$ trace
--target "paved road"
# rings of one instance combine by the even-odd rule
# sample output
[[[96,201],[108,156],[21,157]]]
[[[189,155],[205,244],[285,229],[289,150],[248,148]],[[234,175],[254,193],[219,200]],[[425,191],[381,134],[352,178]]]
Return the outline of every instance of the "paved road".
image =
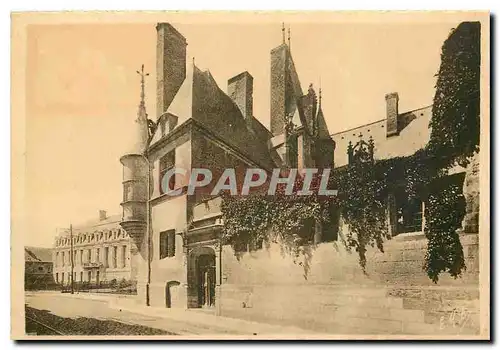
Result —
[[[26,304],[30,307],[39,310],[45,310],[59,317],[76,319],[81,318],[87,318],[104,321],[113,321],[128,325],[137,325],[159,329],[166,331],[170,334],[177,334],[177,332],[170,330],[168,324],[163,320],[156,318],[108,308],[108,302],[103,300],[94,300],[74,298],[69,298],[65,296],[59,296],[52,294],[41,294],[26,295]],[[178,329],[178,324],[172,327]]]
[[[166,331],[168,334],[189,335],[228,334],[245,334],[245,332],[240,332],[221,329],[215,325],[208,326],[201,324],[196,324],[179,320],[161,318],[153,316],[148,316],[110,308],[108,305],[108,300],[96,300],[65,296],[52,293],[36,293],[26,295],[26,304],[30,307],[39,310],[46,310],[59,317],[72,318],[85,317],[105,321],[113,321],[133,325],[138,325]]]

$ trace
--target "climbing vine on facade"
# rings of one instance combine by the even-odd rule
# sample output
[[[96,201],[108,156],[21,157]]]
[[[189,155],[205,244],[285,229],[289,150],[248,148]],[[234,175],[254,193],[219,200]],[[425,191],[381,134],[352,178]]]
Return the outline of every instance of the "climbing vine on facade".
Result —
[[[387,213],[388,202],[395,191],[403,189],[409,197],[419,196],[425,203],[425,225],[424,230],[428,243],[424,267],[431,281],[437,282],[441,272],[447,272],[454,277],[459,276],[465,268],[464,256],[458,233],[465,214],[465,200],[462,190],[462,184],[448,181],[448,170],[456,164],[466,166],[471,155],[479,150],[479,96],[480,28],[479,23],[461,23],[450,35],[443,45],[441,61],[433,107],[433,117],[429,125],[432,131],[428,145],[411,156],[379,160],[373,159],[373,148],[364,149],[348,166],[332,171],[329,183],[339,191],[334,197],[286,195],[282,191],[272,196],[258,191],[248,196],[238,197],[223,194],[222,212],[224,223],[222,238],[223,244],[251,244],[257,241],[279,242],[285,251],[293,256],[295,262],[301,254],[307,257],[304,267],[304,275],[307,279],[310,257],[317,225],[324,227],[334,224],[332,219],[337,212],[348,229],[343,238],[346,248],[357,252],[361,268],[365,271],[367,261],[366,254],[368,247],[376,247],[383,252],[383,242],[391,237],[390,224]],[[296,183],[297,188],[301,187],[303,179],[299,178]],[[315,188],[318,184],[317,178],[310,188]]]

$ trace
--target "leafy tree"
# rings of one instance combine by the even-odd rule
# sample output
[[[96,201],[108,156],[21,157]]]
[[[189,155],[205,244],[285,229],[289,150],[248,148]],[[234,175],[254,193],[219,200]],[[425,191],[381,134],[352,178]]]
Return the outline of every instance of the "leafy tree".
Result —
[[[433,117],[430,124],[432,130],[429,145],[430,152],[437,156],[443,167],[449,167],[457,163],[463,166],[468,165],[468,158],[479,150],[480,122],[480,64],[481,60],[480,45],[480,22],[463,22],[455,29],[451,33],[442,46],[441,62],[436,85],[436,91],[432,108]]]

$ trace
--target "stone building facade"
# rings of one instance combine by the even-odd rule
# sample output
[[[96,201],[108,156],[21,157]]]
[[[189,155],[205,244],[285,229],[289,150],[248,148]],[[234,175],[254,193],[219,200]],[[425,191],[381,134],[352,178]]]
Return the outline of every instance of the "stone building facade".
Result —
[[[71,281],[71,254],[73,254],[73,279],[74,283],[88,282],[95,284],[109,282],[114,279],[118,281],[123,280],[135,280],[137,268],[133,260],[134,253],[131,249],[131,238],[120,226],[121,215],[107,216],[105,211],[100,210],[98,220],[92,220],[81,225],[74,226],[72,235],[73,245],[70,240],[71,235],[69,229],[61,230],[57,236],[52,250],[53,272],[53,277],[57,284],[69,285]]]
[[[249,72],[243,72],[228,80],[227,93],[220,89],[209,71],[202,71],[185,59],[187,40],[167,22],[157,24],[157,122],[148,119],[142,99],[135,124],[138,136],[131,143],[131,150],[120,159],[124,169],[124,191],[122,227],[130,236],[137,252],[138,270],[138,302],[157,307],[176,308],[211,308],[220,315],[291,324],[317,329],[325,329],[346,319],[346,314],[336,314],[335,300],[355,294],[364,286],[384,286],[383,294],[370,295],[370,304],[361,304],[346,311],[364,313],[368,307],[386,314],[379,304],[394,302],[386,294],[410,295],[407,288],[415,288],[420,293],[428,292],[431,282],[422,269],[427,242],[422,232],[422,203],[404,203],[404,198],[388,210],[388,214],[397,217],[399,204],[403,209],[401,231],[385,244],[385,254],[373,249],[367,253],[367,274],[360,270],[357,255],[346,251],[341,241],[347,227],[340,222],[316,232],[307,277],[303,266],[282,255],[278,245],[242,247],[237,259],[232,247],[219,245],[221,228],[220,197],[210,195],[213,184],[187,194],[188,177],[177,173],[169,184],[171,193],[164,193],[161,184],[163,176],[170,169],[210,168],[216,180],[226,168],[234,168],[239,184],[246,168],[260,168],[269,171],[274,168],[339,167],[348,164],[348,145],[371,136],[374,144],[374,158],[379,159],[412,154],[427,144],[429,137],[428,123],[432,110],[430,106],[403,114],[398,111],[398,95],[393,93],[386,95],[387,115],[383,120],[330,136],[321,107],[321,90],[317,96],[312,84],[304,94],[295,68],[290,48],[284,41],[271,51],[271,86],[270,131],[253,116],[253,78]],[[470,169],[456,169],[452,172],[465,178],[468,212],[461,237],[467,259],[468,270],[462,279],[456,280],[443,276],[440,281],[441,291],[432,290],[430,301],[445,295],[456,301],[448,289],[466,284],[472,288],[471,299],[477,294],[478,272],[478,172]],[[385,323],[374,317],[373,327],[399,328],[402,316],[386,315]],[[412,317],[418,319],[412,329],[417,329],[427,316],[422,309],[398,311],[412,323]],[[403,309],[403,301],[398,299],[394,305]],[[360,315],[348,314],[352,323]]]
[[[51,250],[50,248],[29,247],[25,247],[25,290],[31,290],[36,289],[36,290],[52,288],[54,284],[53,273],[53,266]]]

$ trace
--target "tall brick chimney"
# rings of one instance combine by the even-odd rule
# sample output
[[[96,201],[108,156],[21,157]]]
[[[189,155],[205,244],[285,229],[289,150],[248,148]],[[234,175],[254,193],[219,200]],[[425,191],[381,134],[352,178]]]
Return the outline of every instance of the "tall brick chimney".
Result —
[[[273,135],[279,135],[283,133],[284,127],[284,119],[287,112],[287,95],[288,75],[286,71],[288,64],[288,48],[285,43],[271,50],[271,84],[270,89],[271,94],[270,109],[271,115],[270,126],[270,130]]]
[[[230,97],[237,105],[246,121],[250,121],[253,116],[253,77],[246,71],[239,74],[228,80],[228,86],[227,90]]]
[[[157,119],[166,112],[171,103],[182,84],[186,76],[186,50],[187,44],[186,40],[173,26],[168,23],[158,23],[156,27],[157,31]]]
[[[386,114],[387,118],[386,125],[386,131],[387,137],[393,136],[399,134],[398,117],[398,107],[399,97],[397,91],[392,93],[386,94],[385,98],[386,102]]]

